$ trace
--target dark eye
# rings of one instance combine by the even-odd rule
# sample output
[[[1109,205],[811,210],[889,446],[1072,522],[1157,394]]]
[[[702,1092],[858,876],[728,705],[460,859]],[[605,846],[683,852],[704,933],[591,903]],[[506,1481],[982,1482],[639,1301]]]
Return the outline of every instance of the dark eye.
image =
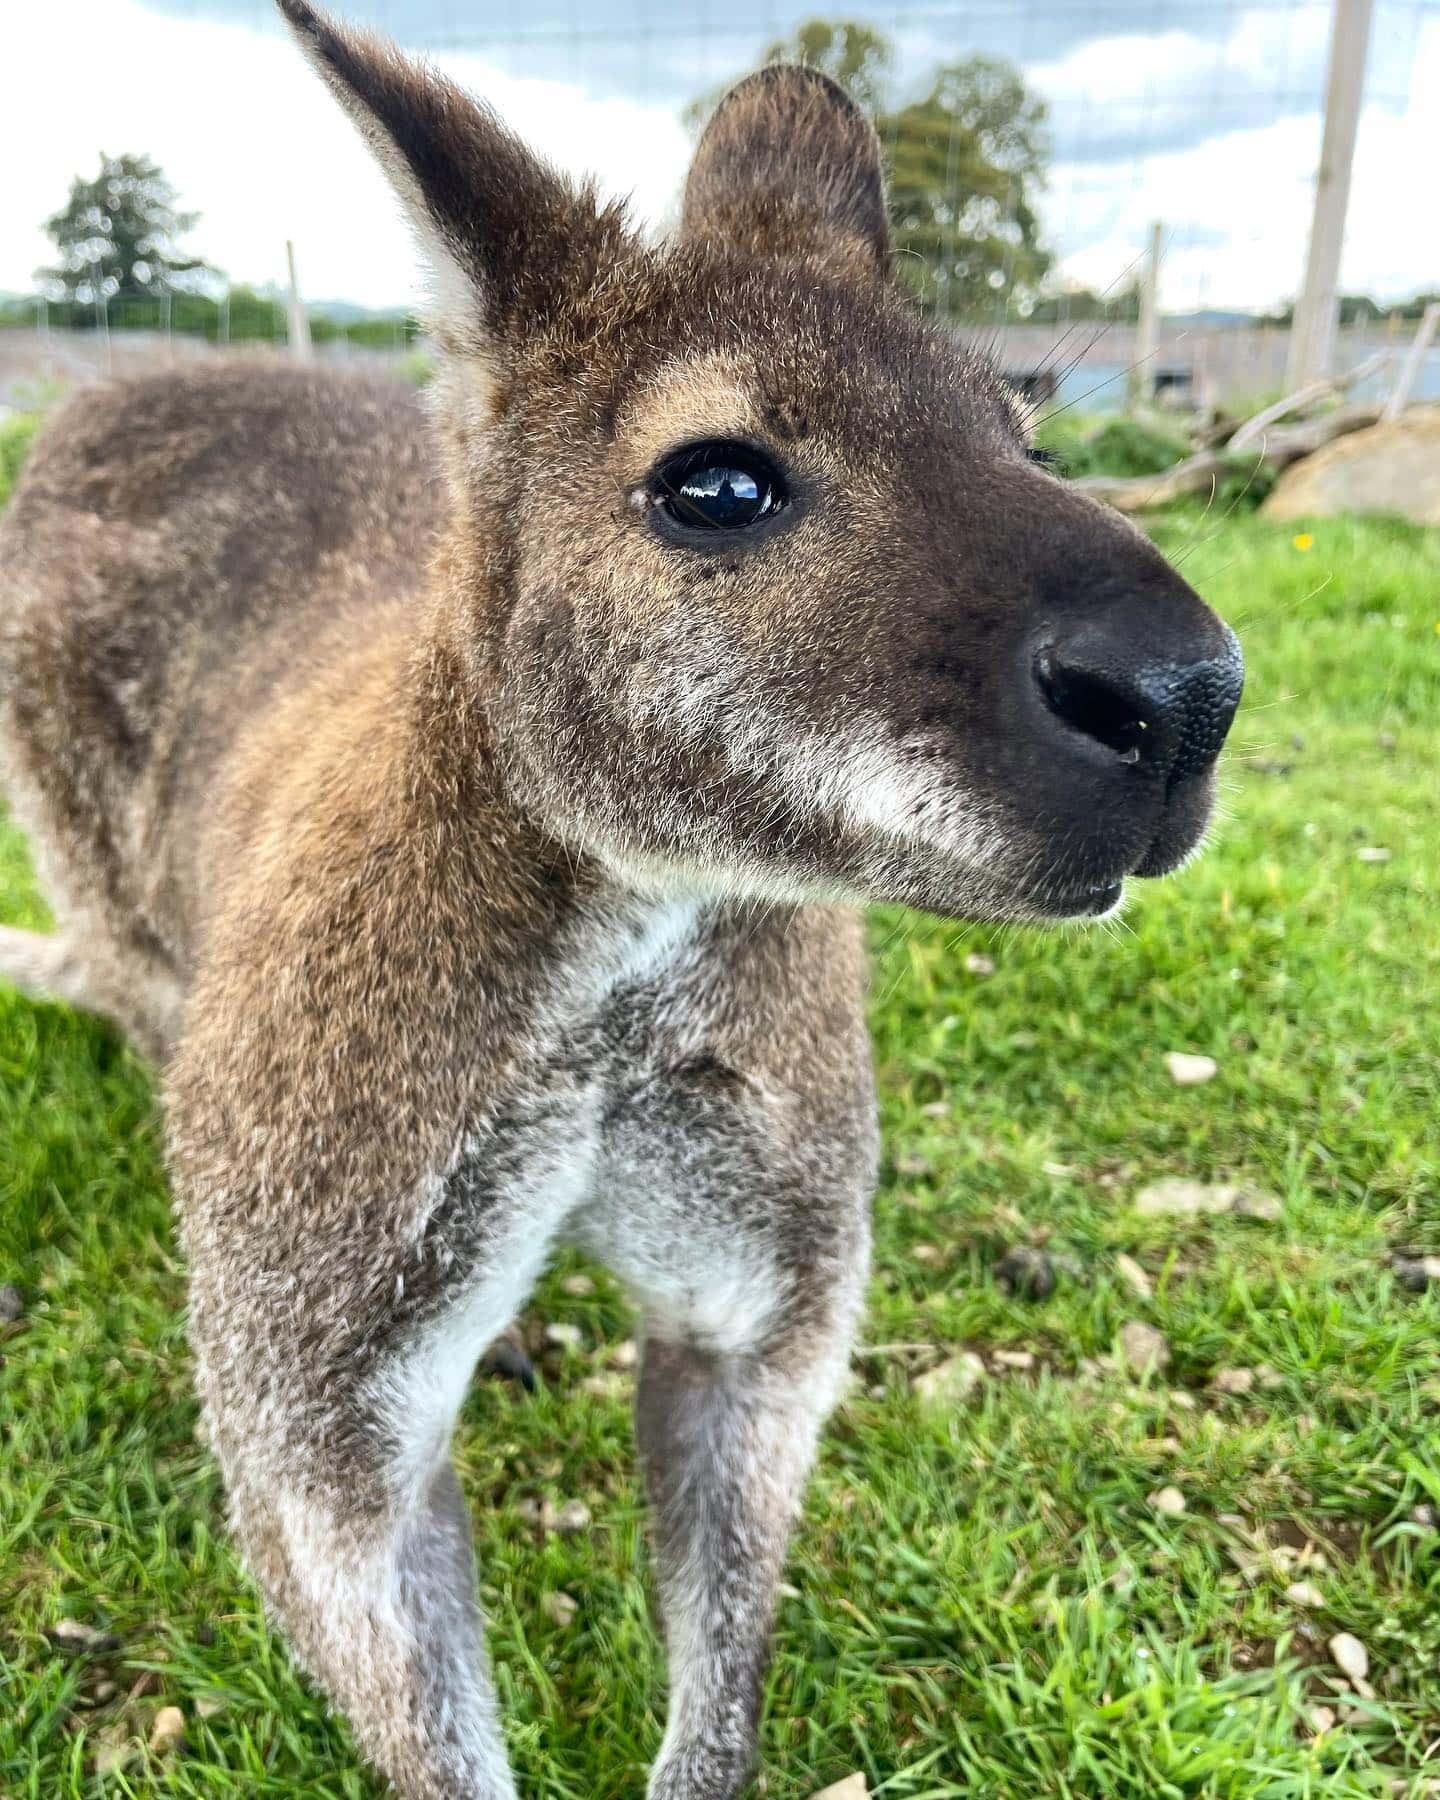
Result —
[[[1061,460],[1059,453],[1053,449],[1043,446],[1034,445],[1027,447],[1026,454],[1029,460],[1044,467],[1055,468],[1059,467]]]
[[[695,447],[661,464],[651,487],[656,505],[669,521],[693,533],[742,530],[781,510],[788,496],[776,471],[754,451],[744,446],[720,443]]]

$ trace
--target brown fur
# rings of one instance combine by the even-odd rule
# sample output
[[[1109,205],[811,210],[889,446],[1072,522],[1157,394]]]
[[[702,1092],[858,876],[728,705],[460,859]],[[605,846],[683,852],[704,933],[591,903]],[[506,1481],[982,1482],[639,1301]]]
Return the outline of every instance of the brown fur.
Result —
[[[878,147],[854,106],[816,75],[771,69],[724,102],[696,157],[680,242],[655,252],[537,163],[481,108],[383,46],[285,0],[282,9],[409,205],[447,300],[431,435],[412,396],[387,384],[256,360],[111,387],[62,408],[38,446],[0,534],[0,735],[6,783],[63,923],[59,940],[0,936],[3,967],[32,989],[106,1009],[162,1060],[200,1386],[238,1537],[280,1623],[402,1794],[500,1800],[513,1793],[485,1665],[464,1514],[446,1448],[470,1366],[518,1307],[553,1241],[583,1244],[628,1281],[646,1317],[639,1422],[672,1656],[672,1706],[651,1800],[725,1800],[750,1766],[773,1587],[820,1421],[842,1378],[865,1277],[875,1141],[858,917],[839,901],[875,895],[978,916],[1037,918],[1096,912],[1118,878],[1172,866],[1198,837],[1239,678],[1230,639],[1143,539],[1030,464],[1014,403],[990,368],[927,326],[889,285]],[[747,533],[676,539],[655,470],[698,437],[748,444],[785,469],[791,504]],[[1145,750],[1125,751],[1128,709],[1147,709]]]

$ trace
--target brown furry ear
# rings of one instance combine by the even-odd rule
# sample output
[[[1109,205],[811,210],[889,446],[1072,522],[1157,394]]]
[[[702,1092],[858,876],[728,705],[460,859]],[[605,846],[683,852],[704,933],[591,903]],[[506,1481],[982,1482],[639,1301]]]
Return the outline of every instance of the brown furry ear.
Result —
[[[593,280],[604,262],[620,254],[627,240],[618,209],[600,211],[590,191],[578,193],[530,152],[491,112],[437,72],[402,55],[394,46],[371,34],[336,24],[303,0],[278,0],[279,8],[311,62],[361,132],[405,206],[436,284],[433,329],[449,348],[474,348],[475,337],[521,328],[544,316],[566,291]]]
[[[684,235],[707,239],[749,254],[779,257],[817,256],[884,273],[890,247],[880,147],[869,120],[838,84],[820,72],[797,65],[774,64],[743,79],[722,99],[701,136],[686,184],[682,222]]]

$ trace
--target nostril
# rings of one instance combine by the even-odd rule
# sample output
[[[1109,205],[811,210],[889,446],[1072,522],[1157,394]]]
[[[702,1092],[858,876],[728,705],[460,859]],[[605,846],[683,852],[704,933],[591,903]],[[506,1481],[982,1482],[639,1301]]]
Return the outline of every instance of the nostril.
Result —
[[[1107,680],[1101,673],[1062,663],[1051,650],[1040,651],[1034,668],[1037,680],[1049,708],[1066,723],[1116,752],[1122,762],[1138,763],[1147,744],[1151,722],[1144,717],[1134,688]]]

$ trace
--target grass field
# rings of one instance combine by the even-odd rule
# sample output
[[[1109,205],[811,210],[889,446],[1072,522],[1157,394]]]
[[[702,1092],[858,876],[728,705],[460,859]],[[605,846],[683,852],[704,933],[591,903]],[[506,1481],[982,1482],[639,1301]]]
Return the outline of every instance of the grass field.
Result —
[[[892,1799],[1424,1795],[1440,1777],[1440,1463],[1440,1300],[1396,1279],[1391,1250],[1440,1251],[1440,539],[1384,522],[1318,522],[1312,543],[1256,518],[1167,518],[1157,533],[1243,634],[1251,672],[1214,849],[1179,880],[1140,891],[1116,929],[1026,936],[879,914],[873,1011],[888,1146],[866,1352],[826,1439],[789,1572],[764,1728],[765,1794],[795,1800],[857,1768]],[[44,1800],[83,1794],[356,1797],[378,1791],[357,1768],[345,1730],[293,1673],[223,1539],[217,1476],[195,1439],[177,1263],[147,1076],[107,1031],[0,992],[0,1280],[19,1286],[24,1315],[0,1335],[0,1794]],[[477,1382],[459,1445],[514,1760],[526,1796],[579,1800],[638,1796],[659,1735],[664,1673],[649,1608],[622,1352],[632,1321],[604,1274],[569,1262],[546,1283],[528,1318],[578,1325],[583,1341],[547,1363],[539,1393]],[[1278,1217],[1140,1212],[1137,1192],[1165,1176],[1238,1184],[1279,1202]],[[1047,1299],[1007,1295],[996,1268],[1016,1245],[1044,1251],[1058,1277]],[[0,915],[41,921],[22,844],[0,838]],[[582,1497],[594,1523],[579,1537],[542,1536],[523,1503]],[[913,1386],[934,1364],[966,1352],[970,1392],[952,1404],[923,1406]],[[1133,1321],[1164,1334],[1169,1367],[1137,1375],[1116,1351]],[[1326,1646],[1345,1630],[1369,1652],[1365,1689],[1350,1689]],[[1213,1056],[1215,1079],[1182,1088],[1166,1072],[1170,1050]],[[159,1708],[184,1709],[186,1747],[144,1748]],[[62,1619],[104,1635],[57,1648]]]

